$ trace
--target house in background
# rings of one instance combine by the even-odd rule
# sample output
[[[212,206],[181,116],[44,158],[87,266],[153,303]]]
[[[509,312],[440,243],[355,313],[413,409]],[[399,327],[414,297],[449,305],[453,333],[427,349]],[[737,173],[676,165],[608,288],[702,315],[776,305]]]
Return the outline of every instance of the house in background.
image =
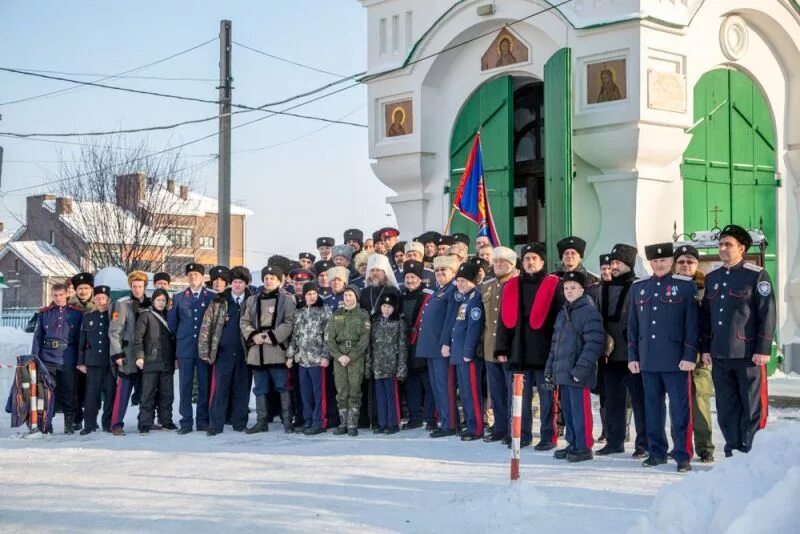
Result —
[[[3,293],[3,308],[34,308],[42,306],[50,302],[50,286],[56,283],[62,283],[78,272],[78,267],[53,245],[43,241],[9,241],[0,252],[0,271],[5,275],[5,283],[8,287]]]
[[[218,204],[216,199],[191,191],[187,185],[176,186],[175,180],[167,180],[165,184],[156,184],[142,173],[117,176],[116,197],[113,201],[89,202],[49,194],[29,196],[27,200],[25,229],[19,239],[24,240],[44,241],[60,249],[68,259],[82,270],[95,271],[108,266],[102,251],[112,247],[134,246],[140,256],[145,256],[152,266],[151,270],[163,270],[177,277],[182,276],[185,263],[198,262],[210,267],[217,263],[217,226]],[[246,217],[253,212],[240,206],[231,206],[231,265],[245,264],[245,243]]]

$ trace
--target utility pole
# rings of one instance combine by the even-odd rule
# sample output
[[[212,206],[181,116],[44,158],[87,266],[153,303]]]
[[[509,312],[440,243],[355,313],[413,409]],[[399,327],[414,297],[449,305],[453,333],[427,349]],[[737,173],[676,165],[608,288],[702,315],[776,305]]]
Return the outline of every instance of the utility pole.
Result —
[[[231,208],[231,104],[232,84],[231,65],[232,43],[232,22],[228,20],[220,20],[220,57],[219,64],[220,74],[219,97],[219,137],[218,182],[218,264],[230,266],[231,234],[230,230]]]

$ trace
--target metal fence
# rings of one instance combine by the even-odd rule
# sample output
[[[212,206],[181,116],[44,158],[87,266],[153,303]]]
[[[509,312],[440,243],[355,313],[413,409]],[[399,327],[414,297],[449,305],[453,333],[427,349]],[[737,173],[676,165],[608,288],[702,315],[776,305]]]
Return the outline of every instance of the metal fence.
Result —
[[[4,308],[0,317],[0,326],[9,327],[20,329],[24,329],[33,315],[38,309],[36,308]]]

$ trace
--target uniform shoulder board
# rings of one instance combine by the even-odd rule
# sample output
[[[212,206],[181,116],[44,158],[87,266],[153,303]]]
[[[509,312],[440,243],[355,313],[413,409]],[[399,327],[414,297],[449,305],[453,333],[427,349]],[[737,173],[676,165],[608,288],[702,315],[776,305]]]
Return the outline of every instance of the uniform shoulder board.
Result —
[[[123,303],[131,300],[130,296],[124,296],[115,301],[118,303]]]
[[[747,262],[746,261],[743,265],[744,268],[755,272],[759,272],[763,271],[763,267]]]
[[[72,304],[71,304],[67,306],[69,307],[68,308],[72,309],[72,310],[80,312],[82,315],[84,312],[84,310],[76,305]]]
[[[42,313],[51,309],[53,307],[50,305],[43,307],[38,310],[39,313]]]
[[[434,291],[428,288],[423,288],[422,292],[425,294],[429,294],[430,295],[434,294]]]
[[[693,281],[693,278],[688,276],[677,274],[673,274],[672,277],[673,279],[691,282]]]
[[[633,283],[635,284],[643,282],[648,280],[652,277],[650,276],[646,276],[641,278],[636,279]]]

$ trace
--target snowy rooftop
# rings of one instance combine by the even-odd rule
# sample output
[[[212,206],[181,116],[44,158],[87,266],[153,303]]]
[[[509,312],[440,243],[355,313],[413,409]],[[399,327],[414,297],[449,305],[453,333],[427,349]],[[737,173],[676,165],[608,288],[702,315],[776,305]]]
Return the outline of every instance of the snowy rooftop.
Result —
[[[80,201],[72,200],[72,213],[62,214],[58,217],[87,243],[122,244],[140,244],[144,243],[154,246],[168,246],[172,243],[166,235],[140,222],[129,212],[121,208],[113,202],[104,202]],[[43,207],[56,214],[56,200],[43,200]]]
[[[145,197],[142,201],[142,206],[152,213],[193,216],[201,216],[218,213],[219,205],[216,199],[189,191],[186,200],[182,199],[180,194],[169,191],[165,186],[151,189],[145,193]],[[231,205],[231,214],[247,216],[254,215],[252,211],[241,206]]]
[[[72,276],[78,272],[78,268],[60,251],[54,246],[44,241],[10,241],[0,253],[0,258],[12,252],[39,274],[46,277],[61,277]]]

